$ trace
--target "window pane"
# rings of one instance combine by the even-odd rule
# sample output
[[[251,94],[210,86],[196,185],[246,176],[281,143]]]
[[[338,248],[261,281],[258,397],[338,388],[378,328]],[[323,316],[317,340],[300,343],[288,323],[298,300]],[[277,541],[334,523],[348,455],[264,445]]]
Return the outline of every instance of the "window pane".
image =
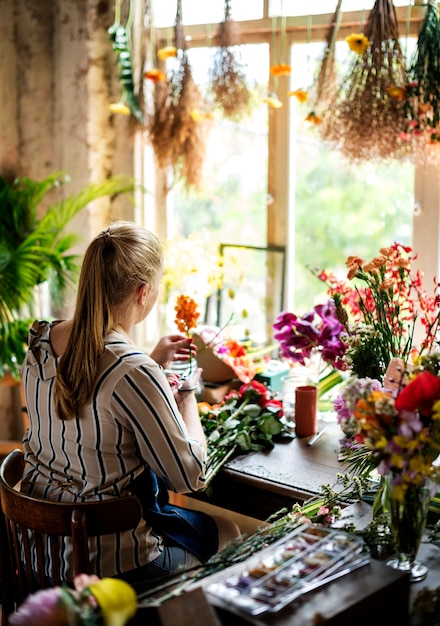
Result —
[[[241,52],[243,61],[258,93],[258,102],[250,115],[237,122],[215,115],[208,139],[203,188],[198,192],[185,189],[181,182],[176,184],[169,195],[173,231],[174,248],[189,238],[192,242],[191,249],[200,256],[198,272],[187,273],[176,282],[176,289],[182,293],[191,279],[191,288],[203,308],[213,285],[207,278],[207,265],[217,261],[213,254],[221,243],[242,246],[265,246],[267,238],[267,181],[268,159],[268,107],[261,104],[261,93],[266,93],[269,70],[269,53],[267,44],[243,45]],[[257,255],[258,262],[248,262],[249,254],[239,249],[234,249],[227,271],[233,274],[230,281],[231,291],[240,284],[240,297],[232,303],[232,308],[236,309],[236,321],[248,325],[243,320],[247,310],[261,310],[264,319],[265,280],[264,275],[265,254]],[[206,89],[212,50],[206,48],[189,50],[189,56],[194,78],[199,86]],[[232,311],[225,301],[224,314],[229,316]],[[211,322],[216,316],[216,306],[211,311]],[[247,301],[247,307],[243,306],[243,299]],[[215,273],[216,268],[211,267],[211,273]],[[261,288],[254,288],[259,281]],[[184,255],[188,256],[188,247]]]
[[[318,299],[322,301],[325,291],[325,285],[312,275],[311,268],[333,271],[342,278],[346,275],[345,260],[350,255],[356,255],[368,261],[379,253],[379,248],[390,246],[394,241],[411,246],[414,199],[414,165],[407,160],[373,161],[357,163],[350,162],[337,151],[324,144],[319,136],[319,131],[309,126],[304,120],[309,111],[307,103],[296,107],[296,140],[291,152],[295,155],[296,180],[295,187],[295,207],[292,207],[295,237],[294,247],[295,253],[294,270],[290,273],[295,313],[301,313],[311,309]],[[323,51],[316,46],[297,44],[292,47],[292,68],[308,67],[312,73]],[[347,48],[343,41],[337,44],[336,57],[342,59]],[[310,84],[311,75],[308,80],[303,76],[306,86]]]

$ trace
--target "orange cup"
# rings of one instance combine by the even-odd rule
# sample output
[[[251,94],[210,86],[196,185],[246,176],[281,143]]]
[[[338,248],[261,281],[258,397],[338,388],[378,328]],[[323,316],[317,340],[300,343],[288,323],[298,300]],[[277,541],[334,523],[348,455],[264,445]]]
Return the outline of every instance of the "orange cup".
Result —
[[[312,385],[306,385],[302,386],[298,386],[295,391],[295,432],[298,437],[307,437],[316,434],[317,430],[317,404],[318,396],[317,387]]]

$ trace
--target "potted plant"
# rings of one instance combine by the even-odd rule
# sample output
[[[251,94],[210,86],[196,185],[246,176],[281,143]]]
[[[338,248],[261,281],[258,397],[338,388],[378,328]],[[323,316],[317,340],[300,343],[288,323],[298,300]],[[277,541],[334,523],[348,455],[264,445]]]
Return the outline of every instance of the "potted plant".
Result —
[[[61,306],[67,287],[75,282],[79,269],[78,256],[72,254],[71,248],[81,240],[78,234],[66,231],[66,227],[75,215],[89,203],[98,198],[133,190],[133,182],[127,178],[119,177],[110,178],[101,183],[90,183],[77,193],[50,203],[49,193],[67,182],[69,178],[55,171],[42,181],[0,173],[0,379],[7,373],[18,379],[26,348],[28,331],[36,313],[36,298],[38,285],[48,282],[51,303],[56,307]]]

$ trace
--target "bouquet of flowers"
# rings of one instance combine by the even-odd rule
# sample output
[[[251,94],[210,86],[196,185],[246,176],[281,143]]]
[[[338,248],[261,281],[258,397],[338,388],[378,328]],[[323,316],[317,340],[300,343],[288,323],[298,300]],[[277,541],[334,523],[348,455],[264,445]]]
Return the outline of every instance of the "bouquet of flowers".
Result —
[[[254,380],[244,385],[237,390],[230,391],[218,405],[211,405],[205,402],[199,403],[199,414],[208,440],[208,453],[206,483],[208,485],[222,465],[236,452],[247,452],[273,448],[274,444],[274,437],[287,432],[287,427],[281,419],[283,415],[282,402],[274,397],[271,391],[262,383]]]
[[[346,263],[348,270],[346,281],[337,279],[335,275],[324,270],[315,273],[317,277],[328,285],[328,294],[334,301],[338,318],[344,326],[344,330],[340,337],[345,345],[345,353],[343,357],[345,368],[358,377],[382,380],[391,359],[395,357],[407,362],[413,353],[428,353],[433,349],[439,322],[438,303],[438,283],[434,295],[427,294],[422,288],[422,278],[419,272],[412,272],[411,263],[416,257],[410,248],[395,242],[392,246],[380,249],[380,254],[368,262],[357,256],[348,257]],[[413,345],[417,323],[424,331],[424,337],[418,349]],[[357,281],[352,287],[351,280]]]
[[[137,608],[137,597],[133,588],[124,581],[112,578],[100,579],[96,576],[80,575],[74,579],[74,588],[70,589],[66,586],[45,589],[29,595],[17,612],[9,616],[9,624],[16,626],[97,626],[101,624],[108,626],[123,626],[135,615]]]
[[[376,467],[381,476],[393,475],[393,493],[395,498],[402,499],[406,490],[410,487],[423,485],[428,478],[436,483],[440,483],[440,468],[434,462],[440,453],[440,378],[426,369],[415,372],[410,382],[396,393],[381,386],[380,382],[368,379],[352,379],[334,402],[340,423],[351,424],[353,436],[351,462],[358,462],[357,471],[362,466],[367,472]],[[364,465],[358,463],[363,457]]]

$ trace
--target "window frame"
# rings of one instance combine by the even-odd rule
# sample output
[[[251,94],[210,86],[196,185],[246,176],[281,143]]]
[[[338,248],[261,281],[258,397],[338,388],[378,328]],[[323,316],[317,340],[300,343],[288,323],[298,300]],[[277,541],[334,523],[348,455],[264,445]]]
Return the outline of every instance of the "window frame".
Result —
[[[294,252],[293,239],[289,222],[289,211],[294,210],[294,190],[291,184],[294,179],[294,161],[291,157],[289,146],[289,136],[285,128],[291,128],[292,105],[287,105],[269,113],[268,158],[268,183],[267,196],[270,201],[267,206],[267,246],[284,247],[287,251],[287,267],[284,286],[284,308],[289,308],[293,295],[289,290],[289,272],[293,266]],[[418,256],[413,266],[429,279],[439,276],[440,261],[439,256],[440,221],[440,177],[438,168],[432,164],[415,166],[414,188],[413,247]],[[324,42],[333,14],[288,16],[285,20],[286,45],[289,49],[294,43],[306,43],[311,40]],[[262,20],[237,21],[241,44],[254,43],[265,43],[269,45],[271,66],[276,62],[276,52],[280,45],[281,32],[279,28],[274,32],[273,21],[268,12],[269,0],[264,1],[264,16]],[[155,220],[157,232],[162,238],[166,238],[171,229],[168,223],[167,199],[168,189],[166,172],[157,169],[155,180]],[[396,7],[396,12],[401,32],[417,37],[425,15],[426,6]],[[207,41],[217,32],[218,23],[184,27],[189,48],[206,46]],[[348,35],[359,30],[359,25],[367,19],[369,11],[343,12],[337,40],[342,40]],[[279,77],[277,95],[282,102],[288,103],[289,77]],[[155,35],[158,49],[166,44],[169,38],[169,28],[157,28]],[[267,310],[267,319],[273,319],[276,312]],[[268,294],[268,301],[276,302],[275,294]],[[425,289],[434,289],[434,283],[426,283]]]

